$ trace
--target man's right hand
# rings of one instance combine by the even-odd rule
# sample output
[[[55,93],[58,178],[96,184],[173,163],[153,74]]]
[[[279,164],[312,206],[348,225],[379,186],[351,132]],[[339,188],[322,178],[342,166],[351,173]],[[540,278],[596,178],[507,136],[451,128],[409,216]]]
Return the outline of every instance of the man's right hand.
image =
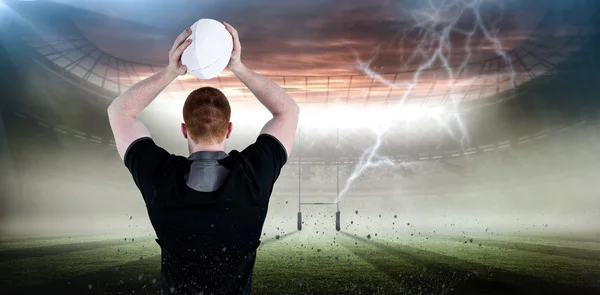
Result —
[[[225,22],[223,22],[224,25],[228,32],[232,35],[233,41],[233,47],[230,60],[227,67],[228,68],[234,72],[243,68],[244,65],[242,64],[241,59],[241,46],[237,30],[234,28],[229,24]]]
[[[261,131],[261,134],[268,134],[279,140],[287,153],[288,157],[290,156],[294,142],[299,119],[299,107],[291,96],[277,84],[265,77],[251,70],[243,65],[240,58],[241,54],[241,48],[238,33],[232,26],[225,22],[223,22],[226,28],[232,36],[233,40],[233,48],[228,67],[240,80],[272,114],[273,118],[267,122]]]

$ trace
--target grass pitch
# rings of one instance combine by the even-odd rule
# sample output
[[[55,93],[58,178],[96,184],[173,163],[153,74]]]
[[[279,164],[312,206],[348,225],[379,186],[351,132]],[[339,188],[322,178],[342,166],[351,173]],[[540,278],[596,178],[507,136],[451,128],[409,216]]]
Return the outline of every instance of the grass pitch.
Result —
[[[291,233],[271,239],[263,239],[259,251],[253,279],[254,294],[600,294],[600,242],[540,237],[457,237],[440,235],[412,237],[388,237],[364,236],[343,232],[315,236],[304,231]],[[160,264],[160,252],[153,236],[122,238],[96,236],[92,237],[67,237],[2,240],[0,244],[0,294],[158,294],[157,281]]]

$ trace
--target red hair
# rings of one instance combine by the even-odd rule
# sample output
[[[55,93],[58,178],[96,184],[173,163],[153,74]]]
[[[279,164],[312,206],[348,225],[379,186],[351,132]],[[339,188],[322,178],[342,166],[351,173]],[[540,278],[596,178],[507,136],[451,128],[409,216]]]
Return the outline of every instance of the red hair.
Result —
[[[188,134],[194,143],[213,144],[221,142],[227,134],[231,114],[231,110],[229,102],[225,95],[218,89],[211,87],[203,87],[195,90],[188,95],[183,108],[183,117],[187,130]]]

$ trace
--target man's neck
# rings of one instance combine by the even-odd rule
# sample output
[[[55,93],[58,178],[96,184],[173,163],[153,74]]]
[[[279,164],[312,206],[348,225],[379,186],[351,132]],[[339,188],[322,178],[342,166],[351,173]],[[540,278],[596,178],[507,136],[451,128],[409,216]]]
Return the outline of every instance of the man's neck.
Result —
[[[196,152],[204,151],[209,152],[223,152],[225,151],[225,147],[224,144],[219,144],[215,145],[199,145],[191,146],[189,149],[190,155]]]

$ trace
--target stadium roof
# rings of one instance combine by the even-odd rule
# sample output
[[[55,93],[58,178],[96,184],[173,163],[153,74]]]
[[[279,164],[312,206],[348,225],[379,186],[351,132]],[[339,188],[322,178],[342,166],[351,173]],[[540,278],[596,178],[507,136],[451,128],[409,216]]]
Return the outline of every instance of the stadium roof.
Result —
[[[538,26],[533,36],[506,52],[514,70],[514,80],[507,73],[508,65],[500,55],[471,62],[457,74],[454,81],[449,81],[442,68],[431,68],[422,72],[420,81],[408,97],[405,105],[434,107],[452,103],[478,100],[485,104],[494,100],[480,100],[485,98],[496,97],[512,88],[512,80],[518,87],[537,77],[549,74],[574,52],[584,46],[597,32],[592,24],[599,16],[591,13],[582,19],[580,14],[562,15],[559,23],[553,14],[548,13]],[[52,33],[22,35],[22,39],[32,50],[38,59],[48,64],[63,76],[91,89],[99,89],[111,98],[117,96],[137,82],[159,71],[161,67],[133,62],[115,57],[93,44],[73,25],[69,28],[59,27]],[[284,87],[301,104],[307,105],[328,106],[340,103],[357,107],[385,106],[399,102],[406,92],[409,86],[383,84],[376,76],[357,71],[353,74],[341,75],[285,75],[268,77]],[[181,77],[169,86],[163,96],[175,98],[185,97],[192,90],[202,86],[211,86],[221,89],[234,104],[254,101],[253,96],[230,71],[226,71],[212,80],[200,80],[188,75]],[[412,80],[416,68],[403,71],[382,73],[381,78],[395,82]],[[454,82],[453,86],[449,88],[449,82]]]

